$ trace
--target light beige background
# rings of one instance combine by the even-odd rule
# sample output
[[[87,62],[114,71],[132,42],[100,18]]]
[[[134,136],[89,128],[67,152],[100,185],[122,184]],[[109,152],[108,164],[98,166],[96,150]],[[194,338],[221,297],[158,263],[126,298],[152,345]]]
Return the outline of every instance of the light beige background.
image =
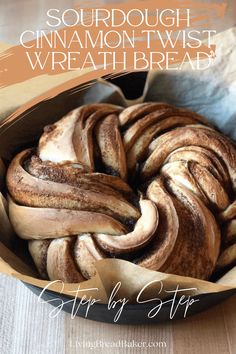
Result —
[[[91,352],[98,353],[171,353],[181,354],[185,353],[196,354],[200,353],[231,354],[236,353],[236,315],[235,311],[236,305],[236,297],[229,299],[224,303],[202,314],[197,315],[184,321],[174,322],[151,326],[118,326],[92,322],[79,318],[71,319],[69,314],[62,313],[54,319],[48,318],[52,307],[47,304],[39,304],[36,298],[22,283],[0,274],[0,350],[2,354],[39,354],[43,353],[62,354],[79,353],[86,354]],[[26,29],[44,29],[45,9],[52,7],[61,9],[71,7],[77,1],[63,0],[0,0],[0,42],[16,44],[20,33]],[[159,342],[162,348],[148,349],[121,348],[117,349],[98,349],[78,348],[89,342],[93,342],[97,340],[102,341],[105,346],[107,342],[122,340],[127,341]],[[228,28],[236,23],[236,2],[232,0],[227,14],[227,18],[219,27],[219,31]],[[8,95],[10,101],[14,100],[13,92]],[[24,96],[27,98],[28,85]]]

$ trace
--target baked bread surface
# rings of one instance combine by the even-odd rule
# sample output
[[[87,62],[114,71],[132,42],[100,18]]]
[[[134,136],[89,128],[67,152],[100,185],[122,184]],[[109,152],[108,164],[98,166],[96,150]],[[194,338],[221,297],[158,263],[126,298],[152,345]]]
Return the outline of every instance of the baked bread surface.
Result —
[[[19,237],[28,240],[29,250],[41,277],[50,280],[60,279],[66,282],[79,282],[92,277],[96,273],[95,262],[103,258],[114,257],[126,259],[146,268],[159,271],[202,279],[209,279],[215,269],[228,267],[236,262],[236,204],[235,200],[236,186],[236,152],[234,143],[215,129],[201,116],[188,110],[174,107],[164,103],[144,103],[125,108],[103,103],[82,106],[70,112],[55,124],[45,127],[37,147],[22,151],[12,160],[7,173],[7,184],[9,195],[9,213],[11,222]]]

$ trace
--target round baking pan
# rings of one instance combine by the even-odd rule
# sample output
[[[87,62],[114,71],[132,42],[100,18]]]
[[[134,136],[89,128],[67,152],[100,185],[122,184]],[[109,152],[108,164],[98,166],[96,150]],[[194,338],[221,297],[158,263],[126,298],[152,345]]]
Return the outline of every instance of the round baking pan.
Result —
[[[86,102],[83,96],[78,95],[78,87],[74,87],[69,90],[62,92],[55,97],[51,97],[36,104],[20,114],[14,122],[4,127],[1,133],[0,153],[2,158],[8,161],[21,149],[27,146],[32,146],[40,136],[45,125],[55,122],[68,112],[73,109]],[[75,300],[71,297],[53,292],[49,290],[45,290],[41,296],[41,300],[45,301],[56,307],[63,303],[62,310],[72,314],[76,307],[76,315],[82,317],[92,320],[109,323],[128,324],[136,324],[155,323],[171,320],[171,312],[174,308],[174,315],[173,319],[183,319],[185,316],[185,306],[178,306],[178,298],[175,302],[163,303],[161,309],[157,315],[151,318],[147,315],[158,303],[132,304],[126,304],[117,322],[114,319],[120,306],[118,306],[114,309],[108,309],[108,305],[97,303],[95,302],[86,315],[87,306],[79,306],[80,299]],[[110,81],[115,85],[119,86],[128,100],[136,99],[142,95],[146,80],[147,74],[146,72],[128,74]],[[188,309],[186,317],[199,313],[221,302],[232,295],[236,294],[236,290],[222,291],[224,292],[203,294],[190,298],[198,301],[194,302]],[[42,291],[42,289],[29,284],[25,284],[32,292],[39,296]],[[122,100],[118,94],[117,98],[117,104],[122,104]],[[114,96],[113,92],[111,99],[113,102]],[[10,133],[11,139],[9,139],[9,129]],[[101,91],[101,86],[97,88]]]
[[[63,303],[62,310],[72,315],[76,312],[76,316],[96,321],[108,323],[121,324],[145,324],[158,323],[166,321],[183,319],[206,310],[218,304],[236,293],[236,290],[229,290],[217,293],[209,293],[191,297],[191,299],[197,300],[188,309],[187,313],[185,314],[186,306],[178,306],[179,298],[174,301],[164,304],[158,314],[151,319],[148,315],[149,313],[158,303],[151,302],[144,304],[126,304],[120,316],[116,322],[115,319],[120,306],[118,305],[113,309],[109,309],[107,304],[95,303],[86,314],[87,306],[85,305],[80,306],[80,299],[74,300],[74,298],[48,290],[43,291],[41,296],[42,289],[38,287],[24,283],[32,292],[38,296],[40,295],[40,302],[44,301],[55,307],[60,307]]]

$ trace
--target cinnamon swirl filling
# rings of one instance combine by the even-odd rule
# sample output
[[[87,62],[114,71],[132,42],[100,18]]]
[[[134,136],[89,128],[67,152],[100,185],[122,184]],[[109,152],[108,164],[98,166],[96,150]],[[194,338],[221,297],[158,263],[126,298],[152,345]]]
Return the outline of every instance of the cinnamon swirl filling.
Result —
[[[45,127],[37,147],[22,151],[12,160],[7,173],[7,184],[9,195],[9,213],[11,222],[18,236],[29,241],[29,250],[41,277],[50,280],[60,279],[66,282],[80,282],[93,276],[96,272],[95,263],[101,259],[111,257],[124,258],[148,269],[203,279],[209,279],[215,269],[223,269],[236,263],[235,245],[236,241],[236,210],[235,206],[236,182],[236,152],[234,143],[217,131],[201,115],[163,103],[144,103],[125,108],[103,103],[86,105],[75,109],[53,125]]]

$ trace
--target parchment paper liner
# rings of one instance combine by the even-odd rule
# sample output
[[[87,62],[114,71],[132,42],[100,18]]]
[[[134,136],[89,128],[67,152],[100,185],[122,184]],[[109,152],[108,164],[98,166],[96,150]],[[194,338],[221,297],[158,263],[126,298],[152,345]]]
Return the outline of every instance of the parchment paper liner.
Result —
[[[215,41],[217,45],[217,58],[212,66],[202,73],[190,71],[187,63],[181,72],[172,71],[164,72],[149,72],[143,96],[136,101],[166,101],[175,105],[187,107],[204,115],[224,132],[229,134],[232,138],[236,138],[236,54],[235,42],[236,38],[236,28],[216,36]],[[154,281],[163,282],[163,290],[157,297],[167,297],[166,290],[173,289],[178,285],[182,288],[195,288],[191,294],[214,293],[236,288],[236,266],[215,283],[203,281],[197,279],[166,274],[145,269],[126,261],[117,259],[107,259],[97,262],[97,273],[94,278],[79,284],[63,284],[59,283],[50,284],[51,282],[38,279],[36,271],[13,253],[10,249],[0,242],[0,272],[7,274],[30,284],[43,288],[49,285],[51,290],[74,297],[78,288],[86,290],[79,292],[78,296],[87,295],[99,300],[103,303],[107,302],[113,288],[119,281],[122,285],[117,296],[128,298],[130,302],[135,301],[137,295],[143,287]],[[49,117],[30,113],[29,108],[34,106],[34,112],[44,111],[42,97],[21,107],[21,115],[17,111],[12,115],[10,120],[4,120],[0,127],[0,156],[6,159],[12,158],[12,154],[16,152],[17,147],[28,144],[37,138],[45,125],[60,118],[66,111],[66,107],[54,104],[55,113]],[[126,101],[120,89],[111,84],[101,80],[83,92],[73,87],[67,94],[67,98],[76,95],[76,105],[92,102],[109,102],[126,106],[132,102]],[[145,290],[145,298],[149,299],[157,296],[160,287],[155,282]],[[55,97],[57,103],[61,102],[61,95]],[[49,91],[45,97],[51,97]]]

